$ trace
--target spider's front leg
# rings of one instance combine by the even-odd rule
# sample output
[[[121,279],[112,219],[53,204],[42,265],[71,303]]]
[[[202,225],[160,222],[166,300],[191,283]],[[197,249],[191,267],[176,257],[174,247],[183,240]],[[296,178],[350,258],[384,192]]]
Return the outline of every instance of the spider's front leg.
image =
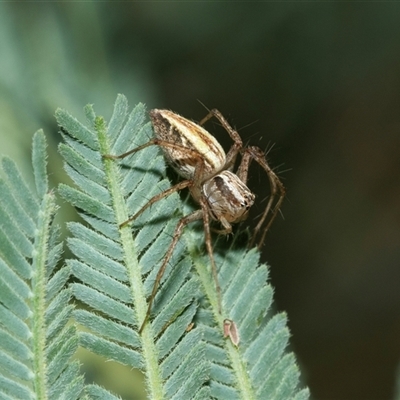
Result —
[[[230,149],[226,155],[226,160],[225,169],[231,169],[236,161],[236,158],[243,146],[242,140],[238,132],[234,129],[232,127],[218,109],[211,109],[207,115],[200,121],[199,125],[204,125],[210,118],[215,117],[220,122],[223,128],[227,131],[234,143],[232,145]]]

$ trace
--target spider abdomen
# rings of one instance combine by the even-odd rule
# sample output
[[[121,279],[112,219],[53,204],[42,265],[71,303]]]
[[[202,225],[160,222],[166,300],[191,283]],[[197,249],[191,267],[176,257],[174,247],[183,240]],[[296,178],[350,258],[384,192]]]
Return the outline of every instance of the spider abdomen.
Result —
[[[231,223],[235,223],[244,220],[247,216],[247,212],[254,202],[255,196],[244,183],[240,180],[238,176],[231,172],[226,170],[211,178],[203,184],[203,193],[208,203],[211,216],[216,220],[221,221],[223,219]]]

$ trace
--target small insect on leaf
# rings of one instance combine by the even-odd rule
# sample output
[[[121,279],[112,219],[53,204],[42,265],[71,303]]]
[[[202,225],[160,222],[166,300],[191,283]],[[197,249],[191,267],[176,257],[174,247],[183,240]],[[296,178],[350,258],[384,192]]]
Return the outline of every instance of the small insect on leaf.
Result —
[[[186,332],[190,332],[193,328],[195,324],[193,323],[195,322],[191,322],[186,328],[185,330]]]
[[[240,338],[236,323],[232,320],[229,319],[225,319],[223,324],[224,338],[225,338],[229,337],[231,341],[237,348],[238,344],[239,346]]]

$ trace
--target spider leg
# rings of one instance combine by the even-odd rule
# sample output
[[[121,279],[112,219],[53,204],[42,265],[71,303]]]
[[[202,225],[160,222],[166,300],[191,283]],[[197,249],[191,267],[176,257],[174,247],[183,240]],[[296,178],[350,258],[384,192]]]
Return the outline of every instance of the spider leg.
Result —
[[[242,158],[238,170],[236,174],[243,183],[247,185],[248,176],[248,172],[250,164],[253,159],[252,154],[245,148],[243,151]]]
[[[250,247],[254,246],[255,240],[270,212],[271,212],[271,216],[262,231],[261,237],[256,246],[260,249],[264,241],[267,232],[279,211],[285,195],[285,187],[279,179],[275,172],[271,169],[266,160],[264,154],[260,148],[253,146],[249,146],[244,150],[245,152],[243,158],[245,161],[249,157],[257,162],[266,172],[270,183],[271,192],[269,200],[261,218],[255,229],[250,243]],[[247,174],[246,165],[244,165],[242,172],[240,167],[238,174],[242,173],[247,180]],[[278,198],[274,205],[275,199],[278,195]]]
[[[237,156],[243,146],[242,140],[238,132],[234,129],[232,127],[218,109],[213,109],[200,121],[199,125],[203,125],[205,123],[214,116],[218,120],[226,131],[227,131],[234,143],[232,145],[226,156],[226,160],[225,169],[231,168],[235,162]]]
[[[203,218],[203,210],[197,210],[192,213],[180,219],[176,227],[173,235],[173,239],[169,247],[165,256],[162,264],[157,274],[153,288],[148,302],[148,306],[146,314],[141,326],[139,330],[139,334],[141,334],[144,328],[146,323],[149,318],[153,302],[159,286],[167,265],[173,253],[173,251],[178,241],[182,234],[184,227],[188,224],[192,222]]]
[[[119,155],[115,155],[107,154],[102,155],[103,158],[112,159],[121,159],[133,154],[148,147],[153,145],[157,145],[161,147],[165,147],[169,148],[183,151],[187,154],[191,154],[194,157],[198,158],[198,153],[195,151],[190,149],[185,146],[156,138],[154,138],[142,145],[130,150],[127,152]]]
[[[208,207],[206,200],[204,196],[200,200],[201,209],[203,217],[204,232],[205,238],[205,242],[208,255],[210,260],[212,273],[215,284],[217,295],[218,310],[221,314],[222,306],[221,291],[219,283],[216,265],[214,257],[211,239],[210,226],[210,217]]]
[[[219,235],[226,235],[224,236],[231,234],[232,232],[232,227],[224,229],[211,228],[209,229],[213,232],[218,234]]]
[[[134,220],[153,204],[162,199],[172,194],[173,193],[183,189],[191,185],[192,184],[192,180],[184,180],[173,186],[154,196],[135,214],[127,220],[120,224],[119,227],[121,228],[125,226]]]

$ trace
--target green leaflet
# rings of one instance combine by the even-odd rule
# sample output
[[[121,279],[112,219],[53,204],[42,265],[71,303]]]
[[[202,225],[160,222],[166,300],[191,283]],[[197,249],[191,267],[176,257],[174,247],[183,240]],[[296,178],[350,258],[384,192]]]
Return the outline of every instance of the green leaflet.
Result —
[[[32,163],[36,190],[32,191],[27,185],[13,162],[5,156],[2,160],[0,211],[1,222],[0,233],[1,240],[0,255],[0,398],[41,399],[58,399],[61,392],[69,395],[68,399],[78,399],[83,391],[83,378],[79,373],[78,364],[70,361],[77,348],[78,338],[73,325],[67,325],[72,313],[70,302],[71,293],[65,286],[69,276],[69,268],[63,267],[53,273],[60,257],[62,247],[58,242],[59,230],[52,222],[56,209],[54,192],[49,191],[46,170],[46,144],[44,134],[40,131],[33,136]]]
[[[76,206],[88,224],[70,223],[69,228],[73,236],[67,243],[77,259],[66,262],[81,283],[73,283],[72,288],[75,297],[90,307],[86,310],[77,310],[74,314],[77,321],[85,327],[86,331],[80,334],[80,344],[90,350],[105,357],[142,370],[146,376],[147,390],[151,399],[178,398],[193,399],[208,379],[208,363],[204,356],[205,345],[200,329],[188,333],[184,330],[193,320],[197,307],[194,301],[198,296],[198,284],[196,278],[190,275],[191,264],[189,259],[184,258],[184,244],[182,240],[178,243],[165,274],[152,309],[152,320],[141,336],[137,332],[147,310],[146,298],[151,292],[156,274],[160,266],[179,217],[179,196],[175,194],[156,203],[133,223],[133,236],[131,225],[120,229],[119,225],[141,208],[152,196],[168,187],[169,183],[165,176],[164,160],[157,147],[151,147],[123,160],[114,160],[103,158],[103,154],[119,154],[146,142],[153,135],[149,124],[144,124],[146,117],[144,107],[140,104],[128,115],[126,97],[118,96],[108,127],[102,118],[96,116],[91,106],[86,108],[90,126],[85,126],[60,109],[56,113],[56,117],[65,138],[65,143],[60,145],[60,152],[64,158],[66,170],[74,182],[75,186],[60,185],[59,190],[62,196]],[[196,363],[196,373],[192,374],[188,368],[181,367]],[[179,364],[173,361],[179,353]]]
[[[266,266],[259,263],[259,254],[255,249],[249,250],[239,243],[243,239],[238,233],[228,248],[214,246],[215,257],[218,268],[222,294],[222,317],[216,307],[202,306],[197,314],[197,324],[203,331],[206,344],[206,356],[210,364],[210,392],[213,399],[272,399],[309,398],[308,389],[299,390],[299,372],[293,353],[285,353],[289,337],[285,313],[274,315],[271,309],[273,290],[267,282],[268,270]],[[213,283],[207,268],[207,257],[194,256],[194,264],[202,285],[206,291],[212,291]],[[228,338],[224,340],[222,327],[224,318],[232,319],[237,325],[240,335],[240,342],[237,348]],[[192,229],[187,235],[188,246],[190,253],[196,255],[198,242],[203,234]]]

